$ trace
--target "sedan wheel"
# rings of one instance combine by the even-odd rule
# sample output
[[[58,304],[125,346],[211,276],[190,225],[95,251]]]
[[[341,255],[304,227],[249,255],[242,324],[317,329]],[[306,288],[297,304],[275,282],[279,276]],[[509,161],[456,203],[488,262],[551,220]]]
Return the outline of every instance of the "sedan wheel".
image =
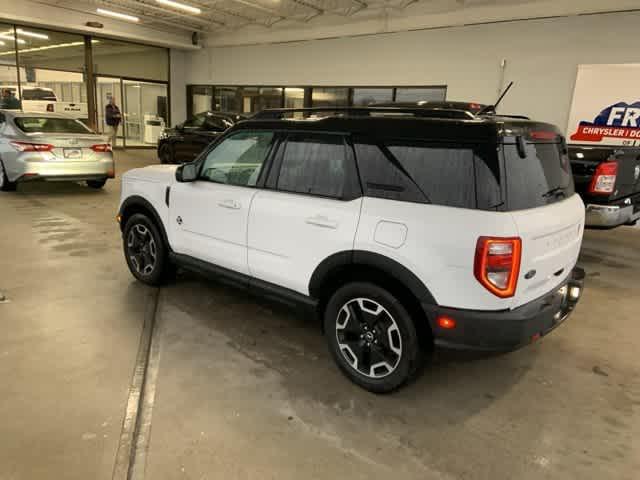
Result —
[[[16,182],[10,182],[6,174],[2,161],[0,161],[0,191],[14,191],[16,188]]]

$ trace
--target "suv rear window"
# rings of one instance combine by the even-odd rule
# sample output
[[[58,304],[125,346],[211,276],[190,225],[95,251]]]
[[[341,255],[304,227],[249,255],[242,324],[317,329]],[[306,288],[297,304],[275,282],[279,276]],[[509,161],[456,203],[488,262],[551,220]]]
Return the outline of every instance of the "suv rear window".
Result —
[[[39,88],[23,88],[22,93],[22,99],[26,100],[56,101],[57,99],[55,94],[53,91]]]
[[[505,164],[506,187],[508,202],[508,210],[516,210],[533,208],[560,201],[573,195],[575,191],[574,184],[568,157],[561,144],[557,143],[524,143],[524,158],[520,155],[517,144],[507,144],[503,145]]]
[[[404,201],[421,202],[463,208],[491,210],[501,206],[500,170],[496,151],[482,145],[434,144],[408,140],[392,140],[378,146],[356,143],[356,151],[366,195]]]

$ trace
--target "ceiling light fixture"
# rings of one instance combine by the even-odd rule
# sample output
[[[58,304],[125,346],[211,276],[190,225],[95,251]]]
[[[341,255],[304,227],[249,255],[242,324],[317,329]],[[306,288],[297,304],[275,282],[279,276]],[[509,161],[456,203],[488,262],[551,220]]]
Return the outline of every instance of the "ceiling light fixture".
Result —
[[[96,13],[103,15],[115,18],[132,22],[139,22],[139,18],[135,16],[117,12],[104,9],[98,8]]]
[[[13,35],[7,34],[0,34],[0,38],[12,41],[13,43],[14,39]],[[26,42],[25,40],[21,39],[17,39],[18,44],[25,44]]]
[[[28,53],[41,51],[60,48],[69,47],[73,47],[84,46],[84,41],[76,41],[78,42],[73,42],[58,44],[22,49],[21,48],[20,53]],[[0,52],[0,56],[13,55],[16,53],[13,51],[7,51],[3,52]],[[92,43],[97,43],[97,42],[92,40]]]
[[[184,4],[171,0],[156,0],[157,3],[177,9],[178,9],[194,14],[201,14],[201,9],[199,8]]]
[[[35,38],[47,40],[49,37],[48,35],[24,30],[18,27],[17,32],[20,36],[21,35],[30,37]]]

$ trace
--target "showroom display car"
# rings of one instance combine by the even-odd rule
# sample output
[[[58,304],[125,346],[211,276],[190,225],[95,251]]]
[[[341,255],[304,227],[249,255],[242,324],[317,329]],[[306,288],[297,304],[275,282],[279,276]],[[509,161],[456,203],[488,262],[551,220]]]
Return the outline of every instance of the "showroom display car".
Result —
[[[17,183],[36,180],[59,181],[84,181],[91,188],[102,188],[106,183],[107,179],[115,177],[115,168],[111,146],[107,138],[95,133],[80,121],[63,114],[0,110],[0,191],[15,190]]]
[[[586,226],[593,228],[612,228],[624,225],[635,225],[640,217],[640,148],[634,147],[617,147],[572,145],[568,148],[576,190],[581,196],[586,206]]]
[[[162,164],[178,164],[192,161],[213,141],[223,132],[239,121],[244,120],[246,116],[234,113],[206,111],[198,114],[171,129],[165,129],[158,140],[158,156]]]
[[[486,114],[459,120],[446,113],[442,119],[423,108],[386,107],[354,108],[266,110],[232,127],[194,161],[178,167],[158,165],[128,171],[123,177],[119,221],[123,236],[124,257],[135,279],[155,286],[170,278],[174,266],[198,270],[246,289],[318,312],[335,362],[353,382],[373,392],[387,392],[399,387],[417,372],[425,352],[431,345],[505,352],[535,341],[563,323],[581,297],[584,272],[576,266],[584,228],[584,206],[574,187],[564,139],[554,125]]]

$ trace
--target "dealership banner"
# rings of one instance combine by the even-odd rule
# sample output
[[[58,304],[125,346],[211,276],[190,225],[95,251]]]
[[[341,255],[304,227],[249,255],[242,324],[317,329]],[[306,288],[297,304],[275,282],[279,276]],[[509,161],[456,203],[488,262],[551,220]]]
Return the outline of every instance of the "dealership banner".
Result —
[[[571,144],[588,144],[614,146],[640,146],[640,64],[603,64],[599,65],[579,65],[567,133]]]

